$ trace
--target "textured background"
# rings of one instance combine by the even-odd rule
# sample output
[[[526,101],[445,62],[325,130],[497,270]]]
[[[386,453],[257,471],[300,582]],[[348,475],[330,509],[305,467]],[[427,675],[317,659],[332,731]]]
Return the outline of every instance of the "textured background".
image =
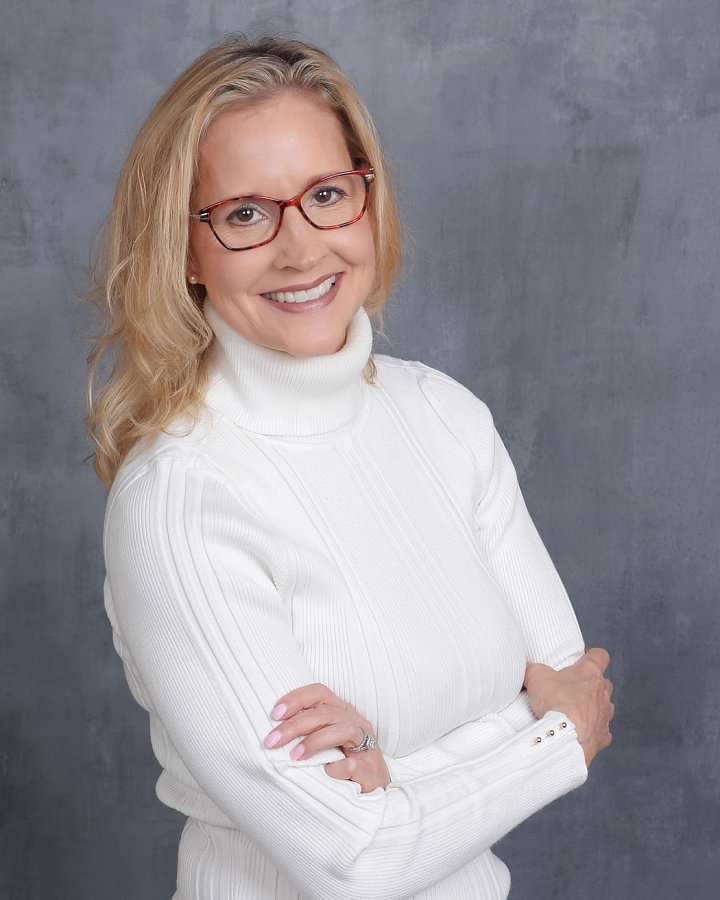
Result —
[[[460,2],[249,2],[58,0],[41,4],[4,0],[0,33],[0,312],[0,564],[2,596],[0,615],[0,896],[5,900],[159,900],[172,894],[181,817],[157,802],[146,715],[129,695],[102,607],[101,525],[105,494],[91,471],[83,428],[85,363],[92,323],[77,299],[84,289],[88,260],[129,142],[157,95],[189,61],[225,32],[274,30],[324,46],[350,72],[376,119],[397,184],[408,240],[407,266],[387,311],[389,344],[378,337],[375,350],[427,362],[461,379],[489,404],[514,458],[529,507],[573,599],[588,644],[609,647],[617,704],[614,744],[594,764],[587,784],[522,824],[498,846],[513,874],[513,898],[625,900],[711,898],[720,879],[719,728],[719,411],[720,141],[720,5],[717,0],[467,0]]]

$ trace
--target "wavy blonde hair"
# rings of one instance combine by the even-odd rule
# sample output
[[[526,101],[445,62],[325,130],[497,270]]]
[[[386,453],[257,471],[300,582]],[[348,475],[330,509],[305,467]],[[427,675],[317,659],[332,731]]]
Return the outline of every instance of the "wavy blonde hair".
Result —
[[[396,202],[387,165],[372,118],[349,78],[327,53],[302,41],[266,35],[251,40],[243,33],[233,34],[201,55],[180,75],[156,103],[135,137],[118,179],[100,248],[91,266],[91,286],[83,299],[98,308],[105,322],[106,332],[94,337],[87,361],[89,372],[85,424],[95,446],[95,472],[108,489],[125,457],[138,441],[162,431],[178,414],[189,413],[195,419],[207,385],[207,358],[214,335],[202,313],[205,287],[187,282],[190,197],[198,176],[198,149],[212,120],[229,104],[259,104],[286,90],[300,90],[321,98],[338,116],[354,166],[367,161],[376,171],[369,211],[375,226],[376,280],[363,305],[383,335],[383,309],[401,266],[401,230]],[[102,392],[95,398],[93,388],[100,359],[111,350],[112,369]],[[373,384],[377,371],[372,353],[362,375]]]

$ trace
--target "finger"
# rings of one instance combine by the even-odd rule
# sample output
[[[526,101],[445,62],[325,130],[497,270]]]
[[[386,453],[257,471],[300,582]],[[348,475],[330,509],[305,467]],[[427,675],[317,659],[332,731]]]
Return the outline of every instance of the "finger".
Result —
[[[296,737],[309,735],[320,728],[335,721],[334,707],[321,703],[316,706],[306,710],[301,710],[289,718],[285,718],[282,723],[276,727],[264,738],[265,747],[280,747]]]
[[[363,753],[340,760],[325,764],[324,769],[329,776],[337,779],[353,781],[361,785],[361,792],[365,793],[380,787],[385,787],[386,779],[379,773],[375,771],[368,759],[360,759],[356,757],[367,756]]]
[[[615,715],[615,704],[611,702],[610,707],[610,713],[609,720],[613,719]]]
[[[329,776],[343,780],[352,780],[352,776],[357,774],[360,761],[355,758],[355,756],[351,755],[340,760],[325,764],[324,769]]]
[[[604,674],[609,664],[610,658],[608,652],[604,648],[594,647],[589,650],[582,659],[594,663],[602,674]]]
[[[294,689],[279,698],[270,714],[275,719],[281,719],[293,715],[301,709],[311,707],[320,702],[327,702],[336,695],[324,684],[316,682]],[[283,711],[278,710],[278,707],[286,707]]]
[[[364,734],[363,730],[356,723],[343,722],[326,726],[305,737],[290,753],[291,758],[296,759],[302,758],[307,759],[323,749],[345,746],[349,748],[355,747],[362,741]]]
[[[613,682],[609,679],[605,678],[605,686],[608,692],[609,699],[612,695],[614,688]]]

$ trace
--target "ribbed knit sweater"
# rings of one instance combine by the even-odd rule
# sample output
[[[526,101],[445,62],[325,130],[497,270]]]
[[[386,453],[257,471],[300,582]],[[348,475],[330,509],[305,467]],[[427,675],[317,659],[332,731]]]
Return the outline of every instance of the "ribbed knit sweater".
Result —
[[[526,508],[516,471],[486,403],[458,381],[427,364],[376,353],[377,382],[369,385],[361,375],[372,349],[372,324],[363,307],[352,317],[344,346],[333,354],[301,358],[256,344],[235,332],[207,302],[204,313],[213,330],[210,383],[198,421],[181,415],[161,436],[137,443],[118,472],[108,496],[104,526],[105,607],[131,692],[149,714],[151,746],[162,769],[155,788],[159,800],[188,817],[179,842],[176,900],[501,900],[509,895],[511,874],[490,847],[519,823],[587,780],[587,769],[573,722],[557,710],[535,719],[522,686],[527,660],[563,668],[584,654],[583,638],[568,595]],[[337,746],[294,762],[288,755],[302,737],[271,750],[262,741],[277,723],[269,715],[279,696],[310,682],[322,682],[372,723],[393,781],[364,794],[359,784],[327,775],[324,764],[346,758]]]

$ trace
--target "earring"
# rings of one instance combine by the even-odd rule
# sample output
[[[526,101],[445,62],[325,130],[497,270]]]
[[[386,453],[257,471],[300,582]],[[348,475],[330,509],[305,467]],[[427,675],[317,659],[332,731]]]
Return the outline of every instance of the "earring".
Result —
[[[197,277],[194,275],[190,275],[189,277],[189,281],[194,284],[197,283]]]

